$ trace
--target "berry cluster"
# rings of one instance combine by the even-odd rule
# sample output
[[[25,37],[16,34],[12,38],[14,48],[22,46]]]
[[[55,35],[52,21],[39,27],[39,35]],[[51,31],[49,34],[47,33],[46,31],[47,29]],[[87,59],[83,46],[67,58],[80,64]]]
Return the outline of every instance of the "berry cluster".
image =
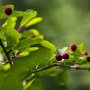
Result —
[[[69,55],[70,56],[67,52],[62,53],[64,54],[56,54],[56,59],[57,61],[61,61],[63,59],[69,59]],[[71,44],[69,47],[69,50],[73,52],[75,52],[77,50],[77,46],[75,44]],[[82,51],[81,55],[85,55],[86,57],[86,59],[89,63],[90,61],[90,56],[88,56],[88,54],[86,50]]]
[[[69,59],[69,54],[68,53],[64,53],[63,55],[60,54],[56,55],[56,59],[57,61],[61,61],[63,59]]]

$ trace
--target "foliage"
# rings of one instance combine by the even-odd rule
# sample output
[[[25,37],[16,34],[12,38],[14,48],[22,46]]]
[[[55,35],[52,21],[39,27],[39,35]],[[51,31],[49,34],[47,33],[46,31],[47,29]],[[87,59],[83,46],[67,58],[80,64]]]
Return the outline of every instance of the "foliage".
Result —
[[[26,12],[19,11],[15,11],[13,5],[7,5],[0,8],[0,20],[6,20],[0,28],[0,51],[2,54],[4,58],[4,60],[1,60],[0,63],[0,89],[3,90],[46,90],[49,88],[49,90],[54,90],[55,87],[57,89],[55,90],[59,90],[61,85],[63,85],[65,84],[67,79],[67,75],[66,71],[70,69],[86,69],[86,70],[90,68],[89,61],[89,59],[87,62],[87,57],[90,57],[86,55],[83,55],[82,53],[84,49],[84,44],[77,45],[77,49],[74,51],[72,51],[69,47],[65,47],[61,49],[57,49],[56,51],[56,47],[53,44],[46,40],[45,40],[43,35],[39,33],[39,31],[38,30],[29,28],[30,26],[39,23],[41,20],[42,22],[42,17],[37,17],[37,11],[29,10],[31,9],[24,11]],[[69,59],[63,59],[59,61],[58,62],[55,58],[57,54],[60,55],[65,54],[63,53],[68,53],[69,57]],[[6,14],[5,11],[6,8],[10,8],[12,9],[12,13],[9,15]],[[21,18],[21,21],[19,27],[15,27],[17,23],[15,22],[19,19],[17,18]],[[54,86],[52,86],[52,84],[53,82]],[[51,81],[52,83],[49,82]]]

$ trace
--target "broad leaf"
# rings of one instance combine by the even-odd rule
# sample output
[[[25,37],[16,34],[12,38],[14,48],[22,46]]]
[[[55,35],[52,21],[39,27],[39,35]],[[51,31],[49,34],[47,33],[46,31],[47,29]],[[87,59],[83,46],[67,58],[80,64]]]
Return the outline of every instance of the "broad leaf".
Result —
[[[12,72],[0,72],[0,90],[23,90],[22,84],[20,79],[21,78],[13,74],[13,70]]]
[[[20,35],[15,29],[7,27],[3,27],[1,28],[0,29],[1,30],[5,33],[8,43],[9,42],[11,44],[17,43],[17,42],[20,37]]]
[[[56,47],[51,43],[49,41],[43,40],[44,41],[40,42],[41,45],[45,47],[50,49],[51,51],[50,50],[51,54],[50,56],[52,57],[50,58],[53,59],[56,51]]]
[[[25,57],[21,57],[13,60],[14,62],[14,71],[13,69],[14,72],[12,73],[16,73],[17,71],[17,74],[21,74],[21,75],[25,74],[26,71],[26,74],[29,70],[29,72],[33,70],[31,69],[36,69],[34,68],[38,66],[38,68],[41,67],[47,66],[49,64],[49,60],[50,58],[49,54],[51,54],[50,51],[50,49],[40,46],[39,45],[39,49],[30,53],[31,54]]]

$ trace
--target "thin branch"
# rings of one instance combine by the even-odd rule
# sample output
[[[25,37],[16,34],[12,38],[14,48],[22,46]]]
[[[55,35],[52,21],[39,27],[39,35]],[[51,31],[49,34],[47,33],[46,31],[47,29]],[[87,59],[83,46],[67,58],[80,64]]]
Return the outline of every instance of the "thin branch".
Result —
[[[10,54],[8,53],[12,52],[11,48],[7,53]]]
[[[64,67],[71,69],[82,70],[90,70],[90,67],[86,68],[88,67],[79,67],[79,65],[75,66],[72,66],[64,64],[52,64],[52,65],[42,68],[40,68],[28,73],[25,77],[26,77],[32,74],[42,71],[55,67],[60,66],[61,68]]]
[[[20,33],[22,33],[24,30],[25,32],[26,26],[21,26],[23,27],[20,27],[16,30]]]
[[[11,66],[12,66],[12,62],[11,62],[9,54],[6,50],[2,42],[2,40],[0,40],[0,45],[2,48],[7,58],[7,59]]]

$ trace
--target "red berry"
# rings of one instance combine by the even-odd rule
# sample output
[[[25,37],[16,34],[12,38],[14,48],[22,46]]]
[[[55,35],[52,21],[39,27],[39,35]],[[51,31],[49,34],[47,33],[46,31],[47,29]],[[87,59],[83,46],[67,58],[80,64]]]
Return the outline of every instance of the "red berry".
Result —
[[[71,50],[74,51],[76,50],[77,46],[75,44],[71,44],[70,47]]]
[[[6,15],[11,15],[12,11],[12,9],[10,8],[5,8],[5,11],[4,11]]]
[[[62,55],[56,55],[56,59],[57,61],[61,61],[62,59]]]
[[[87,59],[88,62],[90,62],[90,56],[88,56]]]
[[[68,53],[64,53],[62,57],[64,58],[62,59],[69,59],[69,54]]]
[[[34,38],[36,37],[32,35],[27,38]]]
[[[87,51],[84,50],[82,53],[82,55],[87,55],[88,54]]]

